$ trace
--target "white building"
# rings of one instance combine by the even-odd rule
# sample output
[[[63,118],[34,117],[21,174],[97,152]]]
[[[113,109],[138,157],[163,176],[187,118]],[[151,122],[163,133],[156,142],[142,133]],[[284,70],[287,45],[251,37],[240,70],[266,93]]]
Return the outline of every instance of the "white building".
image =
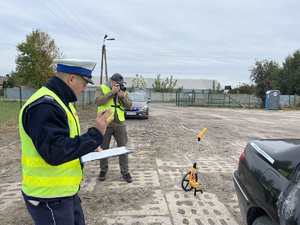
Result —
[[[175,88],[179,88],[183,87],[183,89],[187,89],[204,90],[216,90],[218,86],[220,86],[218,81],[214,80],[204,79],[185,79],[173,78],[178,81]],[[155,78],[145,78],[144,76],[144,78],[146,82],[146,88],[153,88],[152,86],[153,82],[154,84]],[[133,79],[135,79],[135,77],[124,77],[125,80],[127,84],[127,87],[132,87]],[[97,85],[98,87],[100,78],[97,76],[92,79],[94,80],[96,87]],[[163,81],[167,78],[165,77],[161,77],[161,81]]]
[[[183,89],[189,89],[202,90],[206,90],[210,89],[212,90],[217,89],[219,82],[215,80],[201,79],[179,79],[175,78],[173,79],[177,80],[176,88],[180,88],[183,87]],[[152,88],[152,84],[154,83],[155,79],[156,78],[144,78],[146,82],[146,87],[148,88]],[[127,87],[132,87],[132,85],[133,79],[136,77],[125,77],[125,81],[127,82]],[[166,78],[167,77],[162,77],[161,79],[163,82]]]

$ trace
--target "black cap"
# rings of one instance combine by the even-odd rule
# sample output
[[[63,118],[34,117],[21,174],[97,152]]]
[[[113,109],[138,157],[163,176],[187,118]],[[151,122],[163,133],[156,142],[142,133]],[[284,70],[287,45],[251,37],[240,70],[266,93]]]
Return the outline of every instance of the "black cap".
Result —
[[[118,73],[116,73],[112,75],[110,79],[117,82],[123,82],[124,80],[122,75]]]

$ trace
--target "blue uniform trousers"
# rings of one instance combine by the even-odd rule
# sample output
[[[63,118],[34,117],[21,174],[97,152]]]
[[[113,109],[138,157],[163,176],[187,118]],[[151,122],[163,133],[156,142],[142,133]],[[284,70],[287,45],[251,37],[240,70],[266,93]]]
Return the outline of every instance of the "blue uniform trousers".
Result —
[[[81,206],[81,200],[77,194],[71,197],[60,198],[47,200],[43,199],[38,201],[37,200],[33,200],[29,197],[23,194],[24,199],[28,210],[30,214],[34,221],[35,225],[85,225],[84,215]]]

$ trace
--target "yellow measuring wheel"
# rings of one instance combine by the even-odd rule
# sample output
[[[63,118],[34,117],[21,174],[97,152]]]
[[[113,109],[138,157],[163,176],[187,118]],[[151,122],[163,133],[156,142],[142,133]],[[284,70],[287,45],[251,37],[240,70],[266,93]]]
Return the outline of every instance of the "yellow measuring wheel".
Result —
[[[198,178],[198,171],[196,163],[194,163],[192,169],[191,167],[187,174],[183,177],[181,185],[182,185],[183,190],[187,192],[193,190],[194,188],[194,196],[196,196],[196,193],[199,192],[203,193],[203,186],[199,179]]]

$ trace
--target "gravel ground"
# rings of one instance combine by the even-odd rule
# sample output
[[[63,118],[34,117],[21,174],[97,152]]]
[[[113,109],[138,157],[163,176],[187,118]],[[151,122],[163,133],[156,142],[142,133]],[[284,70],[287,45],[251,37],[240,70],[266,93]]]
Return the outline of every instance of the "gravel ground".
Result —
[[[186,224],[219,225],[230,225],[241,224],[240,214],[232,180],[232,172],[236,169],[239,155],[248,141],[257,138],[296,138],[300,127],[298,120],[300,111],[274,111],[193,107],[187,108],[179,108],[171,104],[151,104],[150,116],[148,120],[140,120],[132,119],[127,121],[129,140],[128,146],[136,151],[129,156],[130,169],[133,176],[133,183],[127,184],[121,179],[117,159],[110,159],[107,180],[103,182],[98,182],[99,163],[95,161],[87,163],[85,167],[85,178],[80,193],[87,224],[93,225],[97,224],[164,225]],[[33,225],[20,195],[20,156],[19,143],[16,125],[12,124],[6,128],[2,128],[0,132],[0,152],[1,156],[0,167],[0,224]],[[193,162],[197,162],[200,172],[200,177],[205,189],[204,194],[198,194],[195,198],[192,192],[183,192],[180,187],[181,179]],[[79,111],[83,131],[94,124],[95,110],[92,108]],[[196,135],[204,127],[208,127],[208,133],[200,145],[196,140]],[[113,140],[112,146],[116,145]]]

